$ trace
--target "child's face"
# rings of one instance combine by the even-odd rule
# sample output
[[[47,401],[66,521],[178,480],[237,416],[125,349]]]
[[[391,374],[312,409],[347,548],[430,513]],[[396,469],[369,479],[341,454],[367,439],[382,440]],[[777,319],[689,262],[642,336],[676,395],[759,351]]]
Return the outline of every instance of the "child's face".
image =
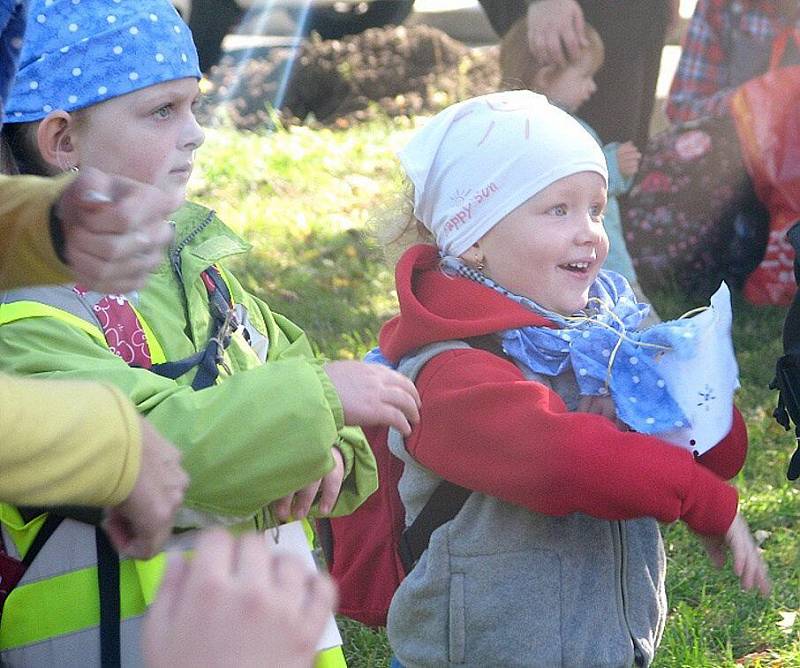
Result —
[[[586,57],[579,62],[567,65],[564,69],[554,76],[552,80],[544,87],[542,91],[552,103],[571,113],[576,112],[580,106],[588,100],[596,90],[596,85],[593,78],[596,72],[595,65],[590,57]]]
[[[515,293],[529,298],[545,308],[563,315],[571,315],[587,305],[590,288],[607,256],[609,243],[603,225],[602,218],[607,199],[605,180],[596,172],[581,172],[560,179],[535,195],[502,219],[476,244],[484,259],[484,273],[498,283]]]
[[[185,197],[187,182],[192,172],[194,152],[204,141],[204,133],[196,121],[193,110],[199,95],[198,81],[193,78],[184,78],[158,84],[108,100],[88,109],[84,121],[76,126],[73,138],[78,166],[89,166],[156,186],[171,194],[178,193]]]

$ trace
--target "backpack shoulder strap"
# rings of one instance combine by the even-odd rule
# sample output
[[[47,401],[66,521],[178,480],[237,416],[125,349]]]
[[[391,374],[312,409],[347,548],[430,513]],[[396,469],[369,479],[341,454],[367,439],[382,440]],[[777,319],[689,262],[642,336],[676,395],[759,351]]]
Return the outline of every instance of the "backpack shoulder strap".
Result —
[[[213,386],[219,374],[219,366],[224,364],[223,353],[230,343],[231,336],[238,326],[234,312],[232,294],[220,270],[215,265],[211,265],[201,273],[201,278],[208,294],[209,306],[212,322],[212,334],[203,350],[183,359],[153,365],[151,369],[154,373],[173,379],[180,377],[192,369],[198,367],[192,383],[192,389],[198,390]]]
[[[400,538],[398,551],[406,576],[411,571],[428,546],[433,532],[456,516],[473,491],[443,479],[438,485],[425,505],[409,527],[405,529]],[[426,363],[441,352],[454,349],[479,348],[500,356],[505,356],[498,340],[490,334],[465,340],[454,340],[434,343],[421,349],[410,360],[410,365],[402,362],[398,370],[414,382]]]
[[[795,426],[795,434],[797,438],[797,446],[790,460],[787,473],[788,480],[794,480],[800,477],[800,291],[794,297],[785,317],[782,333],[784,354],[776,362],[776,375],[769,388],[779,390],[777,406],[772,415],[786,430],[790,429],[790,420]],[[796,282],[800,285],[800,222],[793,225],[787,233],[787,238],[795,250],[794,272]]]
[[[401,535],[398,547],[398,552],[406,575],[410,572],[429,545],[431,536],[435,530],[451,520],[456,516],[473,492],[468,489],[443,479],[436,488],[428,501],[410,526],[405,529]]]
[[[794,299],[787,312],[783,327],[783,341],[784,353],[788,354],[791,353],[800,354],[800,299],[796,294]],[[795,252],[794,269],[795,282],[800,286],[800,221],[797,221],[789,230],[786,235]]]

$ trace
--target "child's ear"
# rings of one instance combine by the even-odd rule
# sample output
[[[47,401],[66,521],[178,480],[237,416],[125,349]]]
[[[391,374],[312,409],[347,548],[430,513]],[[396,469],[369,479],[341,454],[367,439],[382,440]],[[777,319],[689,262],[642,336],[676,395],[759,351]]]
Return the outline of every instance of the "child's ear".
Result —
[[[56,167],[62,172],[78,166],[78,157],[76,148],[72,137],[74,133],[74,119],[67,111],[57,110],[48,114],[39,124],[36,134],[38,150],[43,160],[48,164]]]
[[[479,242],[476,242],[466,251],[459,258],[469,267],[477,270],[483,273],[485,266],[485,256]]]
[[[556,79],[559,72],[559,67],[554,64],[550,64],[540,67],[533,76],[533,83],[536,90],[545,94]]]

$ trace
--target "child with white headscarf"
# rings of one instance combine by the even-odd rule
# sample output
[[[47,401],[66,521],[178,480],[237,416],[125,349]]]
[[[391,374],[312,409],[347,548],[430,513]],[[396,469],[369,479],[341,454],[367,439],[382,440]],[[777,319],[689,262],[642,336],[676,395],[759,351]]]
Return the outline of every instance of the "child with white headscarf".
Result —
[[[649,307],[638,303],[624,277],[600,270],[609,248],[601,219],[606,201],[607,167],[599,145],[576,120],[533,92],[519,91],[477,97],[450,107],[426,123],[399,154],[413,188],[413,214],[430,239],[405,251],[395,268],[400,314],[382,327],[379,355],[406,373],[435,346],[443,347],[415,376],[422,404],[420,425],[405,439],[390,429],[389,449],[406,464],[399,486],[409,526],[443,478],[472,492],[458,514],[432,534],[429,546],[397,590],[389,610],[388,636],[400,666],[649,666],[661,636],[667,612],[664,588],[665,557],[657,523],[681,520],[702,537],[713,560],[720,564],[728,547],[744,587],[769,591],[766,569],[737,506],[737,491],[725,481],[741,469],[747,446],[746,428],[727,391],[720,435],[704,455],[669,443],[659,437],[694,426],[660,359],[689,360],[700,353],[699,328],[688,319],[639,330]],[[454,339],[468,342],[470,348],[445,349]]]

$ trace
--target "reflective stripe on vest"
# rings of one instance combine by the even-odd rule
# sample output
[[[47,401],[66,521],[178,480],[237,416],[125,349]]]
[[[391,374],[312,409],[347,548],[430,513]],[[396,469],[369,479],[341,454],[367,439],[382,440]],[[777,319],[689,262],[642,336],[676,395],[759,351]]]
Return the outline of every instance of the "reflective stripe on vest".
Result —
[[[4,666],[100,666],[99,597],[95,527],[66,519],[48,540],[6,601],[0,621],[0,663]],[[123,560],[120,564],[120,592],[121,618],[120,633],[122,666],[137,666],[142,664],[139,644],[140,628],[144,613],[156,594],[166,563],[165,553],[161,553],[149,561]],[[86,333],[106,348],[108,343],[101,328],[66,310],[33,301],[24,300],[0,305],[0,325],[28,318],[52,317]],[[25,524],[15,507],[0,503],[0,526],[8,553],[18,558],[26,553],[43,522],[44,514]],[[143,328],[153,362],[165,362],[163,350],[150,328],[139,314],[134,310]],[[185,543],[189,534],[184,534],[179,542]]]
[[[6,602],[0,624],[0,661],[5,666],[60,665],[92,666],[99,665],[100,653],[97,555],[94,538],[94,527],[74,520],[64,520],[46,543]],[[120,578],[122,657],[122,665],[140,665],[139,633],[142,616],[155,596],[166,565],[166,555],[162,553],[148,561],[124,560],[120,562]],[[43,521],[44,514],[26,524],[15,508],[2,503],[0,510],[3,538],[9,555],[18,558],[23,556]],[[191,548],[194,531],[173,538],[167,549],[187,550]]]
[[[63,321],[87,333],[107,348],[106,339],[101,329],[80,317],[62,309],[33,301],[19,301],[0,304],[0,325],[6,324],[23,319],[39,317],[52,317]]]
[[[65,519],[51,536],[5,603],[0,625],[0,664],[12,668],[49,665],[87,667],[100,666],[99,596],[94,526]],[[165,552],[175,550],[190,551],[195,532],[187,532],[174,537],[163,552],[149,561],[121,560],[120,567],[121,626],[120,631],[122,667],[143,665],[140,650],[141,625],[147,608],[155,598],[166,564]],[[53,317],[87,333],[104,346],[108,347],[102,328],[66,310],[29,300],[0,304],[0,325],[31,317]],[[0,503],[0,530],[9,555],[19,558],[24,556],[44,521],[44,514],[25,524],[15,507]],[[166,362],[166,356],[154,333],[140,313],[130,304],[144,333],[153,365]],[[343,668],[347,666],[341,645],[318,653],[315,668]],[[313,528],[304,522],[309,544],[313,544]],[[223,272],[218,272],[230,293],[230,285]]]
[[[145,344],[149,350],[150,357],[153,364],[161,364],[167,361],[166,356],[157,338],[147,322],[142,316],[132,303],[128,302],[135,315],[145,335]]]
[[[317,655],[314,664],[314,668],[347,668],[347,665],[341,645],[326,650],[324,650]]]
[[[0,304],[0,325],[6,324],[20,320],[38,317],[51,317],[62,321],[87,333],[107,348],[108,344],[101,328],[68,311],[39,302],[25,300]],[[154,364],[166,362],[166,357],[161,346],[151,328],[135,307],[131,303],[130,305],[145,334],[146,344],[149,348],[150,356]]]

